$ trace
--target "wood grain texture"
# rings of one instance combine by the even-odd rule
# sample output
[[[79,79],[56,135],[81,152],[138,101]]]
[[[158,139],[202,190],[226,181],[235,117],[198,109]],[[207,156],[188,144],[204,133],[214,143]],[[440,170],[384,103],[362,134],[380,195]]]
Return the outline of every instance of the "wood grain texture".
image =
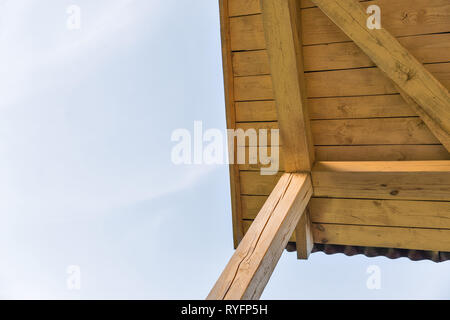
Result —
[[[353,2],[362,8],[364,15],[364,20],[358,20],[360,26],[365,28],[367,17],[365,13],[366,9],[369,5],[377,5],[381,8],[382,16],[382,27],[389,31],[393,35],[397,37],[404,36],[448,32],[450,29],[450,3],[446,0],[429,0],[425,1],[421,0],[380,0],[361,3]],[[303,26],[306,31],[303,36],[304,44],[309,45],[314,44],[350,41],[350,37],[337,25],[328,19],[326,15],[321,9],[324,9],[323,4],[331,6],[332,1],[324,0],[318,8],[303,10]],[[318,1],[312,1],[317,5]],[[343,1],[337,1],[342,5]]]
[[[415,117],[411,118],[391,118],[369,119],[326,120],[315,120],[311,122],[312,130],[316,145],[371,145],[382,144],[386,145],[393,144],[439,144],[439,142],[426,126],[420,118]]]
[[[343,146],[315,146],[317,161],[397,161],[450,160],[450,153],[441,145],[360,145],[352,146],[347,145]],[[263,168],[267,168],[271,165],[263,165],[259,159],[257,147],[247,147],[245,151],[246,159],[249,159],[250,149],[257,158],[257,163],[251,163],[239,164],[240,171],[259,171]],[[283,154],[282,145],[279,148],[279,171],[284,172],[283,159]],[[263,150],[268,155],[274,155],[270,146],[267,151]]]
[[[284,168],[283,153],[280,146],[258,147],[254,146],[252,147],[240,147],[238,150],[245,153],[246,163],[239,163],[239,170],[244,171],[259,171],[263,168],[267,168],[266,172],[269,172],[271,168],[272,170],[276,171],[285,172]],[[269,163],[266,162],[268,157],[272,158]],[[261,154],[263,154],[265,161],[261,158]]]
[[[421,201],[365,199],[325,198],[319,198],[313,197],[310,202],[309,208],[310,218],[313,223],[361,225],[376,226],[407,227],[429,228],[450,229],[450,202],[438,201]],[[243,220],[253,220],[267,199],[267,196],[242,196],[243,210]]]
[[[344,97],[332,98],[309,99],[310,118],[314,120],[337,119],[362,119],[377,118],[400,117],[408,117],[417,116],[417,114],[404,100],[400,95],[383,95],[379,96]]]
[[[336,43],[308,46],[304,47],[305,67],[305,71],[315,71],[371,67],[376,65],[354,42],[347,42],[345,43]],[[431,35],[421,35],[398,38],[398,41],[415,57],[422,63],[441,63],[450,61],[450,34],[433,34]],[[265,68],[261,63],[261,69]]]
[[[389,162],[377,161],[375,162],[317,162],[312,173],[315,197],[348,198],[377,199],[422,200],[450,201],[450,161],[415,161]]]
[[[381,226],[402,227],[435,228],[450,229],[450,202],[416,201],[380,200],[342,199],[312,198],[310,204],[311,221],[315,223],[340,224]],[[247,200],[247,210],[257,206],[257,203],[249,203]],[[248,220],[248,212],[243,216]]]
[[[311,121],[311,127],[316,146],[323,146],[374,145],[397,145],[402,144],[406,145],[411,144],[415,145],[420,144],[439,144],[439,140],[435,137],[425,125],[419,117],[411,117],[409,118],[385,118],[363,119],[325,120],[315,120]],[[268,134],[268,141],[254,139],[236,142],[239,147],[246,146],[272,146],[271,131],[278,128],[278,122],[250,122],[246,123],[238,123],[237,127],[248,133],[252,130],[258,132],[262,129],[267,130]],[[284,151],[284,145],[282,140],[281,143],[272,145],[282,145]]]
[[[450,251],[450,230],[446,229],[433,229],[411,228],[368,226],[354,225],[324,224],[313,224],[313,235],[315,243],[343,245],[349,245],[371,247],[398,248],[405,249],[435,251],[442,251],[446,252]]]
[[[271,75],[264,76],[240,77],[235,77],[235,101],[246,101],[269,100],[273,100],[274,98]]]
[[[284,152],[284,168],[286,172],[309,172],[314,162],[314,152],[308,112],[303,67],[300,21],[297,0],[261,0],[264,28],[276,106],[278,123]]]
[[[319,161],[400,161],[423,160],[450,160],[450,153],[441,145],[360,145],[358,146],[316,146],[316,159]]]
[[[450,133],[440,126],[439,123],[433,120],[415,101],[400,88],[398,86],[398,90],[401,96],[408,105],[417,113],[433,134],[442,144],[446,149],[448,151],[450,151]]]
[[[267,140],[257,137],[259,139],[254,139],[254,135],[252,139],[247,138],[244,142],[241,138],[236,144],[239,147],[244,147],[249,146],[253,147],[260,146],[270,146],[281,145],[282,141],[278,139],[274,139],[274,143],[272,143],[272,130],[276,130],[279,128],[277,122],[249,122],[247,123],[238,123],[236,126],[237,128],[242,130],[249,135],[251,132],[255,132],[259,133],[261,129],[262,130],[266,130],[267,134]]]
[[[284,174],[245,235],[243,239],[208,296],[208,299],[221,300],[259,299],[276,265],[307,205],[312,194],[311,180],[308,174]]]
[[[232,51],[265,49],[266,47],[262,19],[261,15],[248,15],[250,16],[245,16],[230,18],[231,47]]]
[[[366,69],[356,69],[329,71],[306,73],[305,77],[308,98],[334,97],[342,97],[372,95],[398,94],[399,93],[394,83],[377,68],[370,68]],[[271,77],[270,75],[257,76],[235,77],[235,101],[273,100],[274,96]],[[437,64],[426,65],[425,68],[433,75],[445,86],[444,90],[450,86],[450,63],[441,63]]]
[[[241,185],[241,195],[269,195],[282,175],[282,172],[276,175],[270,176],[271,175],[264,176],[259,174],[259,172],[247,171],[240,171]]]
[[[260,101],[240,102],[236,103],[236,118],[238,122],[243,122],[266,121],[277,121],[277,112],[275,102],[272,100],[268,101]]]
[[[311,120],[358,119],[400,117],[410,117],[417,116],[417,112],[410,106],[405,101],[398,93],[394,95],[366,96],[344,97],[320,98],[308,99],[309,116]],[[268,101],[261,101],[239,102],[235,104],[236,108],[236,122],[270,122],[277,121],[277,116],[275,103],[272,99]]]
[[[305,72],[373,67],[376,64],[353,42],[346,42],[344,43],[333,43],[318,45],[307,46],[303,47],[304,65]],[[420,62],[425,64],[434,63],[444,63],[450,61],[450,33],[442,34],[421,35],[398,38],[398,41]],[[240,76],[261,75],[270,73],[267,50],[259,50],[257,51],[249,51],[235,52],[233,55],[233,64],[235,75]]]
[[[379,1],[372,1],[362,2],[364,11],[370,5],[374,4],[379,5],[382,11],[382,26],[391,32],[393,36],[397,37],[414,36],[428,34],[448,32],[450,29],[450,5],[447,0],[430,0],[426,1],[420,0],[381,0]],[[351,39],[318,8],[302,9],[302,37],[304,45],[310,45],[325,44],[341,42],[351,42]],[[261,14],[254,14],[249,16],[243,16],[231,18],[233,27],[231,33],[233,40],[233,51],[265,49],[265,43],[263,31]],[[362,26],[366,26],[366,20]]]
[[[366,27],[367,16],[361,4],[354,0],[313,0],[316,5],[363,50],[382,71],[411,98],[419,105],[428,118],[446,133],[450,134],[450,94],[446,87],[442,84],[389,33],[386,29],[370,30]],[[450,11],[450,3],[445,4],[447,10]],[[396,6],[391,4],[390,8]],[[432,0],[426,3],[433,3]]]

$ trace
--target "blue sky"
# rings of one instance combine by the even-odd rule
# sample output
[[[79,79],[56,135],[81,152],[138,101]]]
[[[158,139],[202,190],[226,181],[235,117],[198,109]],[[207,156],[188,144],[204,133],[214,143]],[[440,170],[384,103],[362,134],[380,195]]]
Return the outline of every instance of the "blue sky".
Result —
[[[0,193],[0,298],[47,299],[204,299],[232,254],[232,240],[228,168],[224,165],[174,166],[171,161],[171,133],[178,128],[192,129],[195,120],[202,120],[205,128],[226,129],[221,62],[218,3],[214,0],[0,0]],[[393,261],[383,258],[332,256],[316,253],[306,262],[296,260],[295,254],[284,253],[263,295],[264,299],[334,299],[450,298],[450,263],[411,262],[405,258]],[[81,30],[68,30],[66,8],[73,3],[81,8]],[[367,269],[372,264],[381,268],[381,290],[370,290],[366,288]],[[77,264],[81,271],[81,290],[68,290],[66,267]]]

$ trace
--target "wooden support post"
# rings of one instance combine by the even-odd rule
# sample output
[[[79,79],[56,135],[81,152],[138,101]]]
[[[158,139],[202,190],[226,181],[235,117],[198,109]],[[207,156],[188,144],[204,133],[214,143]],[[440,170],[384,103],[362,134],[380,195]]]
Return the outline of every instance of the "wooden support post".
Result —
[[[284,174],[281,178],[243,239],[207,298],[211,300],[243,300],[259,299],[272,273],[296,226],[307,206],[312,195],[312,186],[310,176],[306,174]]]
[[[295,230],[296,234],[296,240],[297,258],[301,260],[307,260],[311,253],[314,245],[313,236],[312,232],[309,208],[307,208],[304,213],[301,217],[299,222]]]
[[[301,37],[300,9],[299,0],[261,0],[264,29],[276,104],[281,138],[283,144],[284,168],[286,172],[310,172],[314,161],[314,151],[308,113],[304,76]]]
[[[419,108],[419,114],[430,129],[439,139],[443,138],[447,139],[450,134],[450,95],[448,90],[411,54],[384,28],[370,30],[367,26],[368,16],[362,5],[356,0],[312,0],[347,36],[355,42],[373,61],[402,91],[404,96],[408,96]],[[443,140],[444,146],[448,148],[448,144]]]

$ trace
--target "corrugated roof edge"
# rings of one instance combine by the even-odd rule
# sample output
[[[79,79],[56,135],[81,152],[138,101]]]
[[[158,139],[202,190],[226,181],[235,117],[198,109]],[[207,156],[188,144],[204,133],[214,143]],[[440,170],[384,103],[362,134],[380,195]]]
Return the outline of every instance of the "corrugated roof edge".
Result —
[[[450,252],[440,252],[420,250],[373,247],[349,246],[342,245],[322,244],[315,244],[312,252],[322,252],[328,255],[338,254],[339,253],[344,254],[347,256],[352,256],[361,254],[371,258],[383,256],[392,259],[396,259],[404,257],[408,258],[413,261],[429,260],[438,263],[450,260]],[[295,242],[289,242],[286,248],[287,252],[292,252],[296,251],[296,246]]]

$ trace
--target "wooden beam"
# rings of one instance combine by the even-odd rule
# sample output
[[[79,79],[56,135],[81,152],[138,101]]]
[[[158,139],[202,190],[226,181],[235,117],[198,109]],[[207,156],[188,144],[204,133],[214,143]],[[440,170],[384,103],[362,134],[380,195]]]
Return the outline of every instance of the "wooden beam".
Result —
[[[425,69],[421,63],[400,44],[396,38],[383,28],[370,30],[367,26],[368,15],[361,4],[355,0],[312,0],[344,33],[356,43],[395,84],[421,108],[419,114],[427,123],[434,123],[429,127],[437,137],[448,136],[450,132],[450,93],[432,74]]]
[[[381,199],[412,200],[427,200],[450,201],[450,161],[386,161],[371,161],[367,162],[317,162],[312,172],[312,177],[314,189],[314,196],[319,197],[342,198]]]
[[[312,191],[310,176],[306,174],[284,174],[281,178],[243,239],[207,298],[213,300],[259,299],[275,267],[311,197]]]
[[[221,30],[222,52],[224,83],[226,113],[227,129],[236,129],[236,116],[234,102],[234,80],[232,67],[230,30],[228,13],[229,11],[228,0],[219,0],[220,14]],[[241,212],[240,191],[239,166],[235,162],[233,158],[229,165],[230,181],[230,188],[232,211],[233,240],[234,244],[234,248],[236,248],[243,237],[243,232]],[[234,149],[233,155],[236,155],[237,146],[233,143]]]
[[[427,125],[430,130],[450,153],[450,134],[447,132],[425,112],[414,100],[399,87],[398,88],[400,94],[406,103],[422,118],[423,122]]]
[[[272,80],[273,92],[275,99],[281,139],[284,147],[284,167],[287,172],[293,172],[310,171],[314,162],[314,152],[308,114],[303,65],[300,14],[300,0],[261,0],[263,23]]]
[[[310,211],[307,207],[304,214],[301,217],[299,222],[295,230],[296,247],[297,253],[297,258],[300,260],[307,260],[311,254],[314,244],[312,231],[312,227],[310,217]]]

